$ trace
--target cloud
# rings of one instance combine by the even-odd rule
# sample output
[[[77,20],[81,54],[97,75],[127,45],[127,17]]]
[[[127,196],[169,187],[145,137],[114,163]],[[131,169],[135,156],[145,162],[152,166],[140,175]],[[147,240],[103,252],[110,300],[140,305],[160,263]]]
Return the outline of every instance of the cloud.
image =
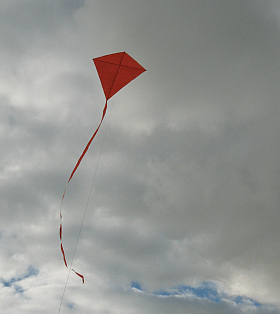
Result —
[[[137,1],[37,1],[27,0],[22,2],[2,1],[1,21],[0,132],[0,184],[1,310],[6,313],[53,313],[59,306],[67,274],[59,249],[58,228],[59,207],[65,184],[84,147],[99,123],[105,99],[92,58],[119,51],[126,51],[148,70],[112,98],[102,127],[68,187],[63,206],[63,238],[67,259],[71,261],[85,207],[89,198],[86,216],[73,265],[76,270],[85,276],[85,285],[80,285],[80,279],[71,273],[61,312],[86,313],[90,310],[99,313],[225,313],[248,311],[267,314],[279,312],[279,230],[278,226],[279,190],[279,87],[279,5],[272,1],[223,1],[213,0]],[[200,285],[206,282],[215,282],[218,295],[227,297],[218,302],[196,296]],[[171,291],[173,287],[187,287],[194,294],[158,296],[155,291]],[[95,169],[98,165],[91,197],[89,193]],[[131,281],[140,285],[131,290]]]

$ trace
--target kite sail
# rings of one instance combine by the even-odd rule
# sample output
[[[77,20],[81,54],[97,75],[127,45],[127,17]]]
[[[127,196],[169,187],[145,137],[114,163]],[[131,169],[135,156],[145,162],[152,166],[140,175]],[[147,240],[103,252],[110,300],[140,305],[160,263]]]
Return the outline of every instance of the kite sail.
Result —
[[[96,135],[102,123],[106,113],[108,100],[114,95],[121,89],[141,74],[146,71],[143,67],[125,52],[121,52],[117,53],[111,54],[92,59],[98,73],[105,96],[106,99],[101,120],[98,126],[85,148],[77,162],[69,178],[64,191],[61,202],[60,211],[60,222],[59,233],[61,245],[61,250],[63,257],[64,262],[66,267],[68,268],[65,253],[62,242],[62,205],[66,190],[68,184],[72,178],[80,164],[88,149]],[[78,273],[70,267],[70,269],[82,278],[84,284],[84,276]]]

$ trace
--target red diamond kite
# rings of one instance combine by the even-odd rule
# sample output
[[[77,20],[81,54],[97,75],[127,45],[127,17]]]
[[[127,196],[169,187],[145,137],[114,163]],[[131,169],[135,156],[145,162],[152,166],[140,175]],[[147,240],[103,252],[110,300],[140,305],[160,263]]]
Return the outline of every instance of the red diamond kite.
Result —
[[[146,70],[144,68],[125,52],[120,52],[96,58],[93,59],[95,65],[99,76],[106,99],[101,120],[96,130],[86,146],[71,174],[66,185],[63,196],[62,197],[60,209],[60,227],[59,231],[61,244],[61,250],[63,257],[66,268],[67,266],[66,258],[62,243],[62,205],[68,183],[69,183],[77,169],[99,129],[106,113],[107,107],[107,101],[121,89],[138,76]],[[81,277],[84,284],[84,277],[71,268],[70,265],[70,269],[74,271],[77,275]]]
[[[117,53],[108,55],[93,59],[102,85],[106,100],[108,100],[122,88],[146,70],[143,67],[127,54],[124,52]]]

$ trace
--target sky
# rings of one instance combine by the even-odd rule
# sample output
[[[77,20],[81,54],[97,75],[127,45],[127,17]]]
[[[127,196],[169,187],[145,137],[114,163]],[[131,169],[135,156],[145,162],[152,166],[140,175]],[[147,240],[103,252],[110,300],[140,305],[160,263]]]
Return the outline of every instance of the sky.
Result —
[[[229,313],[280,314],[280,272],[279,268],[280,240],[280,163],[278,158],[280,143],[280,88],[280,2],[275,0],[62,0],[0,0],[0,211],[0,313],[45,314],[53,313],[106,314],[207,314]],[[72,267],[86,278],[84,286],[79,277],[65,267],[60,249],[59,230],[59,208],[66,183],[85,146],[100,122],[105,101],[103,91],[92,58],[124,50],[147,70],[109,100],[107,113],[100,130],[67,188],[62,208],[63,218],[63,243],[67,260],[71,262],[85,209],[86,213]]]

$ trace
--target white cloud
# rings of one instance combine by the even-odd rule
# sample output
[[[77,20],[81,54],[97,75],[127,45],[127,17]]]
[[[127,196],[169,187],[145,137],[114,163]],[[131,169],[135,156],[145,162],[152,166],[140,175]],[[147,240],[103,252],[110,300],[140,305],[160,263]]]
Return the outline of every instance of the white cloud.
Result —
[[[59,248],[58,229],[59,206],[64,187],[77,160],[100,120],[105,99],[91,58],[124,50],[148,70],[109,101],[109,110],[97,136],[68,187],[63,208],[63,236],[67,260],[71,260],[87,198],[108,122],[110,109],[113,107],[86,217],[73,266],[85,276],[85,286],[71,272],[61,312],[86,313],[93,310],[97,313],[215,313],[279,313],[279,229],[278,225],[279,191],[279,105],[279,36],[278,5],[272,1],[154,1],[41,1],[27,0],[20,2],[2,0],[1,23],[0,129],[1,159],[0,171],[1,249],[0,265],[1,291],[0,310],[6,313],[55,313],[58,309],[67,275]],[[191,296],[154,296],[155,291],[172,289],[181,285],[197,287],[204,282],[214,282],[228,298],[219,303]],[[230,299],[238,295],[262,304],[259,308],[249,304],[238,305]],[[139,282],[143,288],[141,292],[131,289],[131,282]],[[31,266],[39,272],[26,277]]]

